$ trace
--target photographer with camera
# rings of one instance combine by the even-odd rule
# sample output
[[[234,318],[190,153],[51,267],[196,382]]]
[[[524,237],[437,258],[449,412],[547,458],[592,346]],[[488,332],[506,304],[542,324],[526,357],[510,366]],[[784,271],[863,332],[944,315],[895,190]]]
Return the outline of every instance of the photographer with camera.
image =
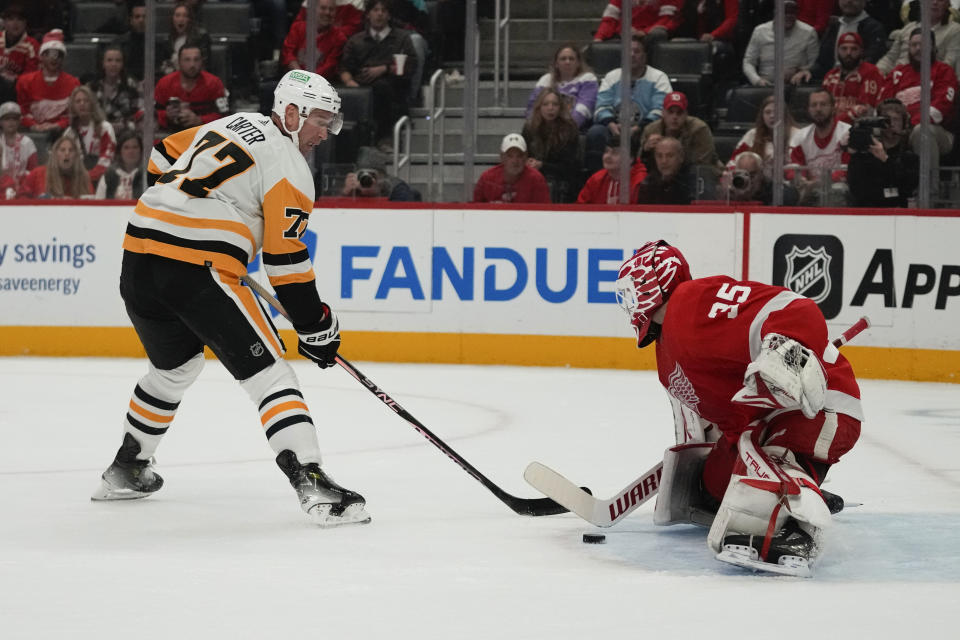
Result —
[[[749,202],[769,206],[773,205],[773,184],[768,172],[764,170],[764,161],[760,155],[752,151],[744,151],[737,155],[734,163],[733,170],[724,175],[724,181],[729,202]],[[788,206],[796,205],[798,198],[797,190],[788,185],[784,185],[783,205]]]
[[[848,181],[851,205],[857,207],[905,207],[919,185],[919,158],[910,147],[909,138],[911,128],[908,110],[903,103],[896,99],[883,100],[877,109],[878,118],[859,118],[851,129],[848,146],[851,156],[848,167]]]
[[[358,171],[347,173],[341,195],[345,197],[382,198],[396,202],[421,202],[422,198],[420,192],[398,177],[387,174],[386,169],[386,161],[378,150],[370,147],[361,147],[357,159]]]

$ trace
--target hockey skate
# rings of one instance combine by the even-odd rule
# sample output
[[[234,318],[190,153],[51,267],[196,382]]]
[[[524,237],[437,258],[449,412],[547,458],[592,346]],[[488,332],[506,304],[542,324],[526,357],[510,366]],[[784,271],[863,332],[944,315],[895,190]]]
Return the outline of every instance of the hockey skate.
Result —
[[[90,498],[95,501],[127,500],[147,497],[161,488],[164,480],[153,468],[153,460],[138,460],[137,456],[141,450],[139,442],[131,435],[127,433],[115,459],[102,475],[101,485]]]
[[[317,463],[300,464],[295,453],[289,450],[284,450],[276,458],[277,463],[288,478],[297,493],[302,508],[314,523],[321,527],[326,528],[349,524],[365,524],[371,522],[371,517],[365,510],[365,499],[360,494],[342,487],[334,482],[320,467]]]
[[[798,577],[812,577],[811,565],[818,550],[814,537],[801,528],[796,520],[789,518],[778,533],[770,539],[770,544],[765,559],[761,559],[760,554],[765,541],[763,536],[736,534],[729,535],[724,538],[721,551],[715,556],[718,560],[748,569]]]

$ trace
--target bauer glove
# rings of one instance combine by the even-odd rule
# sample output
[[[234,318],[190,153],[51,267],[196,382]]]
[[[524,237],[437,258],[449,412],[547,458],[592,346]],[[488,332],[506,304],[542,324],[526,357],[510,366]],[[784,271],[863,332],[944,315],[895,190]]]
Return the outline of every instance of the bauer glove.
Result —
[[[298,352],[305,357],[317,363],[320,368],[332,367],[336,362],[335,360],[340,343],[339,325],[337,317],[329,306],[323,303],[324,315],[320,321],[307,327],[297,329],[298,337]]]

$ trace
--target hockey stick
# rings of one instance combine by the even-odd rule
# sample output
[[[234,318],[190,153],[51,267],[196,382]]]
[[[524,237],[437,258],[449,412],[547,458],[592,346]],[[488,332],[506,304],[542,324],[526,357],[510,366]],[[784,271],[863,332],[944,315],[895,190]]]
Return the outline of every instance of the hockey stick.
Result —
[[[341,355],[336,355],[336,362],[390,409],[400,416],[429,441],[480,483],[517,514],[528,516],[543,516],[564,513],[569,511],[551,498],[522,498],[509,494],[491,481],[459,454],[451,448],[378,386]],[[271,304],[285,318],[290,319],[280,302],[258,282],[247,274],[239,278],[258,295]]]
[[[582,490],[566,478],[551,468],[538,462],[530,462],[524,473],[525,480],[534,487],[585,520],[599,527],[609,527],[620,521],[658,493],[662,469],[662,460],[607,500],[596,498]],[[853,325],[832,341],[833,346],[839,348],[871,325],[868,316],[863,316]]]

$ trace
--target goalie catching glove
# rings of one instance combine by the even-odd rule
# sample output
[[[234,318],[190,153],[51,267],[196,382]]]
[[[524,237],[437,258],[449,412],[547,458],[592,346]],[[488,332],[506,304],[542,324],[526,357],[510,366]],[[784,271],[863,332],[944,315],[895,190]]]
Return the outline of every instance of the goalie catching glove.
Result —
[[[812,351],[796,341],[779,334],[770,333],[763,340],[760,353],[755,360],[748,365],[744,375],[743,388],[731,399],[735,402],[774,409],[800,409],[806,418],[813,418],[823,409],[826,389],[826,372]]]
[[[337,352],[340,345],[339,323],[337,317],[330,307],[323,303],[324,315],[320,321],[307,327],[297,328],[298,338],[298,352],[305,357],[317,363],[320,368],[326,368],[335,365]]]

